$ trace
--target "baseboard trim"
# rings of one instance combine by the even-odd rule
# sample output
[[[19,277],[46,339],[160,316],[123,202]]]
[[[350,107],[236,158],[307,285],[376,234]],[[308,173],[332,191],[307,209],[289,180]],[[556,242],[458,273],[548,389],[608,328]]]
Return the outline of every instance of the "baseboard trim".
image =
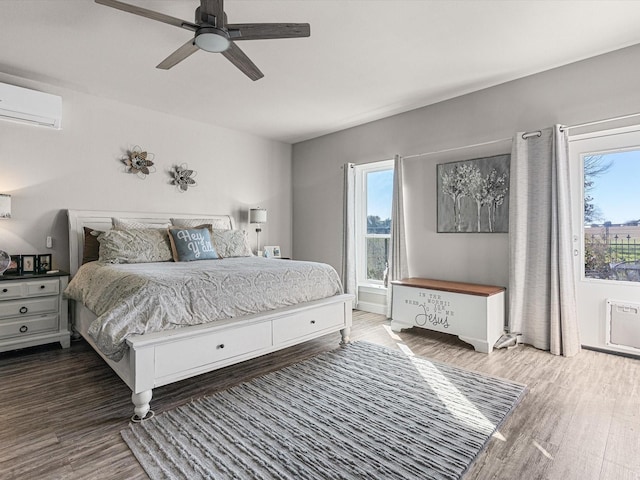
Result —
[[[366,311],[366,312],[379,314],[386,315],[386,305],[378,304],[369,302],[365,302],[359,301],[356,307],[357,310]]]

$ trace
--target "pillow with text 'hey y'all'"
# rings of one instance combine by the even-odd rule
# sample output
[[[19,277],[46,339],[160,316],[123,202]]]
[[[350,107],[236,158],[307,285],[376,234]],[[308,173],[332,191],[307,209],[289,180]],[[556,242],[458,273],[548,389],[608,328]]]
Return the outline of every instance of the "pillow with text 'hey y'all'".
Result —
[[[174,227],[169,229],[169,237],[174,261],[181,262],[219,258],[217,253],[212,243],[210,234],[208,229],[187,229]]]

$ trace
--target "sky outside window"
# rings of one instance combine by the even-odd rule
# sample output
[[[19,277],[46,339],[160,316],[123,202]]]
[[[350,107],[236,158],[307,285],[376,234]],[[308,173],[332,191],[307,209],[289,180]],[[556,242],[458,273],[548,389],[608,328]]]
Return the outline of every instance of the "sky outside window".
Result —
[[[603,173],[594,177],[594,185],[590,192],[593,199],[593,203],[597,208],[601,218],[596,223],[610,222],[614,224],[622,224],[627,222],[640,220],[640,150],[633,151],[609,153],[603,155],[602,162],[611,163],[610,167]]]
[[[377,216],[382,220],[391,219],[393,176],[393,169],[388,170],[373,172],[367,174],[367,216]]]

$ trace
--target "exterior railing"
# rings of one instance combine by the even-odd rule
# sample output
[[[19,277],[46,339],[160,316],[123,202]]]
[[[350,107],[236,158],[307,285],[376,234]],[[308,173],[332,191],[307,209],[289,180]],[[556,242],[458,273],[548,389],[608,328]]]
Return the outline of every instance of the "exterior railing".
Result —
[[[605,225],[601,227],[585,229],[585,277],[590,278],[595,278],[612,280],[640,282],[640,227],[636,225],[630,226],[616,226]],[[615,228],[622,231],[616,233]]]

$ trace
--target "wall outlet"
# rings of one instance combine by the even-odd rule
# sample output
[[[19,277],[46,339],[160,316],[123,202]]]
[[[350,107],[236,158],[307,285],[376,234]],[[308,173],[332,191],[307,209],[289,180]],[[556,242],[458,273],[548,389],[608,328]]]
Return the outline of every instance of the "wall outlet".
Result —
[[[51,236],[47,236],[46,239],[46,248],[52,248],[52,238]]]

